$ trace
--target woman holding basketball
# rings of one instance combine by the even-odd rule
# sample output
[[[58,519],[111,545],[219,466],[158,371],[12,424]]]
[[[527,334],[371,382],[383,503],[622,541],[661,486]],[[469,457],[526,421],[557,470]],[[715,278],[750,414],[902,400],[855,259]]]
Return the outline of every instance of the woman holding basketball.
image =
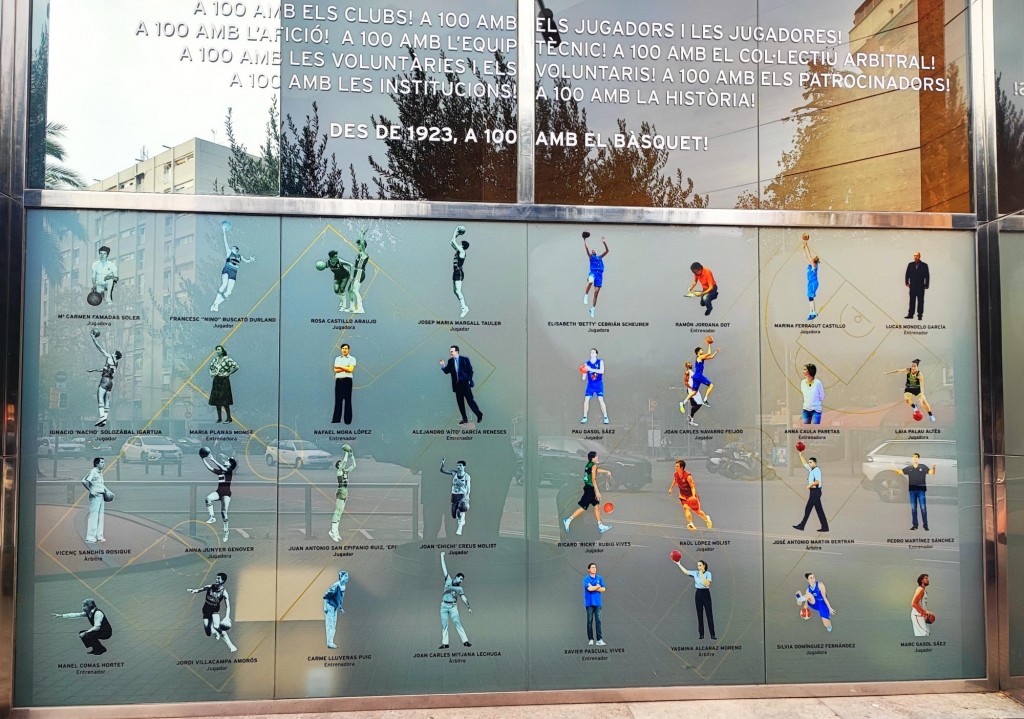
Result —
[[[684,511],[687,522],[687,529],[693,531],[697,530],[692,521],[691,510],[705,521],[708,529],[713,529],[712,521],[709,515],[702,511],[699,498],[697,494],[692,476],[685,468],[686,464],[684,460],[680,459],[675,462],[676,468],[672,482],[667,493],[672,494],[674,488],[678,487],[679,493],[679,500]],[[715,633],[712,628],[712,635]]]
[[[232,496],[231,485],[234,471],[237,467],[237,461],[232,457],[226,459],[223,463],[214,459],[209,448],[203,446],[198,452],[206,468],[216,475],[218,480],[217,488],[205,498],[205,504],[209,514],[206,524],[216,524],[216,519],[213,506],[215,501],[220,501],[223,524],[222,541],[226,543],[229,538],[229,508]]]
[[[915,416],[914,419],[920,419],[918,403],[924,408],[928,415],[930,421],[935,423],[936,419],[926,398],[923,389],[923,376],[919,369],[920,359],[913,359],[909,368],[899,368],[884,372],[883,375],[902,373],[906,373],[904,399],[905,403],[910,406]]]
[[[713,616],[713,609],[710,591],[712,576],[706,562],[702,560],[697,561],[697,570],[688,570],[682,565],[681,558],[675,562],[682,572],[693,578],[695,587],[695,606],[697,617],[700,641],[704,639],[704,620],[705,614],[712,641],[717,641]]]

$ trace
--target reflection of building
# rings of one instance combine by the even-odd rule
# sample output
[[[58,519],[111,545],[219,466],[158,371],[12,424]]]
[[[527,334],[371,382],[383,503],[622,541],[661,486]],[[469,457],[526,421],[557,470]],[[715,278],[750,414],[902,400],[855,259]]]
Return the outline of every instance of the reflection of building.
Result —
[[[186,367],[176,367],[173,348],[188,338],[175,335],[182,323],[167,324],[167,316],[195,314],[188,289],[196,284],[197,235],[197,216],[192,214],[154,214],[130,211],[81,211],[77,213],[78,229],[67,225],[54,228],[60,262],[59,281],[46,274],[42,280],[40,349],[45,383],[51,380],[56,371],[69,369],[60,358],[70,351],[84,370],[98,365],[100,358],[77,322],[73,331],[55,315],[72,311],[99,315],[138,316],[140,320],[119,320],[99,327],[105,348],[123,352],[115,381],[115,397],[111,411],[112,427],[128,424],[133,428],[157,415],[178,385]],[[91,188],[112,191],[175,192],[184,193],[211,192],[215,180],[219,186],[226,180],[228,148],[195,138],[127,169]],[[94,421],[95,401],[85,387],[93,382],[94,374],[86,381],[77,369],[70,378],[67,408],[52,406],[40,420],[44,426],[87,427]],[[92,285],[91,268],[102,245],[111,248],[110,259],[117,264],[119,280],[114,291],[115,305],[92,308],[85,302]],[[160,418],[163,431],[180,430],[192,415],[188,397],[179,397]]]
[[[946,4],[940,0],[865,0],[854,13],[848,52],[923,58],[920,68],[872,67],[869,60],[856,67],[812,68],[816,73],[950,79],[950,92],[821,87],[809,90],[804,129],[794,148],[797,157],[783,170],[785,186],[799,184],[808,207],[841,209],[870,207],[880,211],[916,210],[965,213],[971,210],[967,99],[968,80],[964,12],[946,14]],[[838,47],[840,65],[845,59],[845,48]],[[800,199],[785,209],[799,209]]]
[[[168,193],[187,194],[233,194],[227,186],[230,148],[197,138],[194,138],[153,156],[143,158],[135,164],[103,180],[99,180],[87,189],[95,191]]]

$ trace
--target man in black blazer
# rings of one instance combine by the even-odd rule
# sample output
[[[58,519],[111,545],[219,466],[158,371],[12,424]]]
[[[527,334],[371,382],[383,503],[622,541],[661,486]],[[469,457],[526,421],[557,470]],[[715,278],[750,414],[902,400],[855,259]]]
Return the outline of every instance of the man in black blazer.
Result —
[[[468,401],[470,409],[475,413],[478,423],[482,421],[483,415],[474,399],[472,389],[474,385],[472,365],[468,357],[464,357],[460,355],[458,346],[452,345],[449,352],[450,356],[448,360],[440,360],[439,363],[443,372],[450,375],[452,390],[455,394],[459,410],[462,418],[459,424],[468,424],[465,405]]]
[[[915,301],[917,307],[916,311],[918,320],[923,320],[924,301],[925,291],[930,287],[930,277],[927,263],[922,262],[920,252],[915,252],[913,261],[908,264],[905,275],[905,283],[909,290],[909,305],[908,314],[904,319],[912,319],[915,312]]]

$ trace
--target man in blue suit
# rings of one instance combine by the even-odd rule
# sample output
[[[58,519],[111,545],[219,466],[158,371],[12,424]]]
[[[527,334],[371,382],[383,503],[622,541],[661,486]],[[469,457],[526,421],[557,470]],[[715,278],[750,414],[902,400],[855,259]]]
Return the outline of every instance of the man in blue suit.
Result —
[[[461,417],[459,424],[468,424],[465,406],[467,402],[476,416],[478,423],[482,421],[483,415],[474,399],[472,389],[474,385],[472,365],[468,357],[464,357],[460,355],[458,346],[452,345],[449,352],[450,356],[446,363],[445,359],[439,361],[442,371],[451,377],[452,390],[455,394]]]

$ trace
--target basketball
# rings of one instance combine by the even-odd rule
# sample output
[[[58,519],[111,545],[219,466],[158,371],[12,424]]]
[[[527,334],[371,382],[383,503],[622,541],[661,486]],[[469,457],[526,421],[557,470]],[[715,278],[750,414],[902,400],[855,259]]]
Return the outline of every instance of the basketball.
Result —
[[[796,450],[800,452],[804,451],[806,449],[806,445],[801,441],[798,441],[795,446]]]
[[[229,630],[232,626],[232,621],[226,618],[221,620],[218,627],[219,631],[225,631]]]
[[[87,303],[92,306],[97,306],[101,304],[104,296],[100,293],[95,291],[90,291],[87,296]]]
[[[670,557],[673,562],[679,562],[682,557],[681,551],[673,549],[670,553]]]
[[[810,619],[811,615],[811,610],[805,606],[800,609],[800,617],[805,620]]]
[[[90,330],[91,337],[98,338],[100,335],[100,331],[95,329]]]
[[[700,503],[698,497],[692,496],[688,498],[687,497],[686,502],[687,506],[692,510],[696,511],[700,509]]]
[[[592,234],[588,231],[583,231],[582,234],[582,238],[584,239],[588,239],[591,235]]]
[[[802,240],[805,241],[809,241],[809,234],[805,233],[802,236]]]
[[[326,269],[327,265],[326,261],[320,260],[315,263],[315,266],[318,271],[322,271]]]
[[[614,505],[610,502],[606,502],[603,506],[603,512],[610,515],[614,510]]]
[[[581,364],[578,369],[581,374],[587,374],[588,372],[586,365],[587,364]]]
[[[461,236],[462,235],[466,234],[466,229],[464,225],[459,225],[456,229],[456,234]]]
[[[920,421],[922,420],[924,415],[923,414],[920,410],[915,410],[912,416],[915,421]]]
[[[933,624],[936,620],[936,616],[933,612],[928,612],[926,616],[925,620],[927,624]]]
[[[348,444],[344,444],[341,449],[342,449],[343,453],[352,453],[352,447]]]
[[[705,340],[708,345],[709,345],[713,344],[714,340],[713,336],[709,334],[709,335],[706,336]]]
[[[211,456],[211,448],[204,446],[198,450],[199,457],[204,458]]]

